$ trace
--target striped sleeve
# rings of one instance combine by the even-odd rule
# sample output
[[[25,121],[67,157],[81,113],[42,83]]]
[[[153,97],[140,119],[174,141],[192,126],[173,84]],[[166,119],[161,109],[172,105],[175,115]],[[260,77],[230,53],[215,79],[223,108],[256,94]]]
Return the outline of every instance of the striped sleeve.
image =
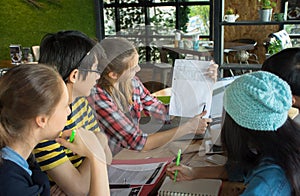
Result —
[[[76,168],[82,163],[83,157],[78,156],[73,154],[73,152],[57,143],[53,140],[49,141],[50,140],[46,140],[39,143],[35,148],[33,152],[35,155],[37,161],[41,167],[42,171],[46,171],[56,167],[66,162],[66,161],[70,161]],[[100,131],[98,123],[96,119],[93,111],[89,105],[87,99],[83,97],[76,99],[72,104],[72,112],[69,117],[64,130],[76,129],[77,128],[82,127],[88,130],[95,131]]]

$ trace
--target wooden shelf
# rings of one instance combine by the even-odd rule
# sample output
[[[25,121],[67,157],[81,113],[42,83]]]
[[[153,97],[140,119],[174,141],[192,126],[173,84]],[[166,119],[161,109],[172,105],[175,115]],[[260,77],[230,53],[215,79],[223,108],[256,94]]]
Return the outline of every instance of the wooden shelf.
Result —
[[[276,25],[293,24],[300,24],[300,20],[289,20],[280,22],[276,21],[264,22],[258,20],[256,21],[242,21],[230,22],[226,22],[224,21],[219,24],[222,25],[228,25],[232,26],[245,25]]]
[[[227,70],[260,70],[262,65],[258,64],[237,64],[239,63],[225,64],[224,61],[224,26],[258,26],[277,25],[279,28],[279,30],[284,29],[284,25],[289,25],[300,24],[300,20],[288,20],[280,22],[278,21],[273,21],[265,22],[258,20],[238,20],[234,22],[229,22],[223,21],[224,13],[225,1],[213,0],[214,15],[215,19],[213,25],[214,53],[214,59],[216,63],[220,65],[220,71]],[[292,38],[300,38],[300,34],[293,34],[289,36]],[[283,9],[285,0],[277,2],[280,3]],[[285,10],[281,9],[280,12]]]
[[[231,69],[232,70],[254,70],[258,71],[256,70],[261,70],[262,64],[244,64],[234,63],[231,63],[227,64],[223,64],[218,68],[220,69],[227,70]]]

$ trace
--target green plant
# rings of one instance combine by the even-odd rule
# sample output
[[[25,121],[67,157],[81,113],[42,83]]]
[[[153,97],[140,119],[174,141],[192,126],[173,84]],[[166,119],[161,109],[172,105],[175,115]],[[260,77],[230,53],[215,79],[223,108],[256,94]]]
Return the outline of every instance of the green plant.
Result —
[[[271,55],[275,54],[276,53],[277,53],[282,50],[282,45],[281,41],[276,39],[272,39],[270,42],[269,46],[268,47],[268,53]]]
[[[76,1],[72,0],[33,0],[42,6],[38,8],[35,6],[22,0],[12,1],[8,0],[1,1],[0,14],[0,60],[10,60],[9,45],[12,44],[20,44],[24,47],[30,47],[34,45],[39,45],[42,38],[46,33],[51,33],[63,30],[75,29],[83,32],[94,39],[96,39],[96,32],[95,17],[93,13],[95,8],[94,2],[81,0]]]
[[[229,8],[225,11],[225,15],[230,15],[235,14],[235,12],[233,8]]]
[[[263,9],[271,9],[276,7],[276,2],[272,2],[271,0],[258,0],[258,1],[260,4],[260,8]]]

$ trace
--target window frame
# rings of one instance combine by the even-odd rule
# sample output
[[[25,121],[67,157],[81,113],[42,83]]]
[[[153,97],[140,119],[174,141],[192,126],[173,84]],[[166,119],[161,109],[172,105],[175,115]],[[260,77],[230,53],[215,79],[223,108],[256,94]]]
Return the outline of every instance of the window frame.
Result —
[[[187,2],[183,0],[175,0],[171,2],[153,2],[150,0],[139,0],[138,3],[120,3],[120,0],[116,0],[111,3],[104,3],[104,0],[95,0],[96,18],[96,35],[98,40],[101,40],[108,36],[105,33],[105,28],[104,13],[106,8],[114,8],[115,12],[114,14],[116,19],[115,24],[115,32],[120,32],[121,28],[120,21],[120,13],[119,8],[138,7],[142,7],[144,10],[145,26],[150,25],[150,14],[148,8],[157,7],[170,6],[175,7],[175,28],[178,29],[180,28],[179,19],[180,21],[180,10],[179,12],[181,6],[200,6],[207,5],[210,7],[209,16],[210,25],[209,30],[209,35],[200,35],[201,38],[205,38],[211,40],[213,39],[213,11],[214,9],[213,4],[213,0],[207,1],[196,0]],[[150,61],[150,53],[149,49],[146,49],[146,61]],[[168,36],[160,36],[163,37],[171,37],[170,35]],[[153,36],[149,38],[157,37],[158,36]],[[146,39],[146,45],[147,43],[147,34]],[[115,35],[109,35],[110,36],[117,36]]]

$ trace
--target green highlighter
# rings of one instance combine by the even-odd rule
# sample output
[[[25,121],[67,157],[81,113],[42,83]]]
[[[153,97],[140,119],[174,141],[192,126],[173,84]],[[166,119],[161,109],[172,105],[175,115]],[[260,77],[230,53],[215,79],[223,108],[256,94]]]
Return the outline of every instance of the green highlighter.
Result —
[[[179,149],[178,152],[176,162],[176,166],[179,166],[180,164],[181,153],[181,149]],[[174,182],[176,182],[176,179],[178,174],[178,170],[176,170],[174,176]]]
[[[77,130],[73,129],[70,137],[69,140],[70,143],[73,143],[74,139],[75,139],[76,131]]]

